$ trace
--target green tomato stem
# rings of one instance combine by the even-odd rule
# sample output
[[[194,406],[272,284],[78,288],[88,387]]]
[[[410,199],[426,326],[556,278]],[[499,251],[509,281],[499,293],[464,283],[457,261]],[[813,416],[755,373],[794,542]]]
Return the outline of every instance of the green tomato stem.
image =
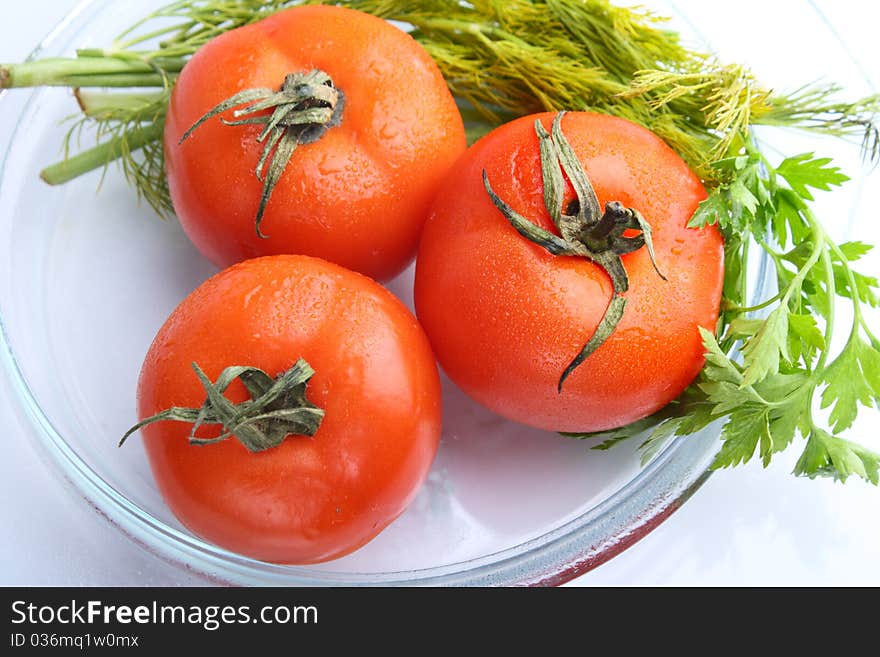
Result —
[[[314,436],[323,421],[324,410],[309,401],[306,396],[308,383],[315,373],[307,361],[301,358],[289,369],[274,378],[259,368],[248,366],[231,366],[224,369],[214,383],[194,361],[192,366],[206,393],[206,399],[200,407],[171,407],[138,422],[125,433],[119,442],[120,447],[135,432],[145,426],[162,421],[174,421],[192,424],[189,440],[189,444],[203,446],[213,444],[235,437],[253,454],[279,446],[289,436]],[[223,394],[236,379],[241,380],[251,399],[234,404]],[[220,425],[221,433],[210,438],[200,437],[197,430],[203,425]]]
[[[213,107],[188,128],[178,142],[182,143],[205,122],[233,108],[232,120],[221,120],[226,126],[263,125],[263,129],[255,139],[264,145],[254,173],[263,186],[260,200],[255,219],[255,231],[260,238],[268,238],[261,230],[262,219],[273,190],[295,151],[302,144],[313,143],[322,137],[326,131],[341,123],[345,99],[344,93],[335,86],[330,76],[320,69],[290,72],[277,90],[268,88],[254,88],[242,90]]]
[[[558,231],[557,235],[539,226],[521,215],[494,192],[485,168],[482,173],[484,187],[492,203],[520,235],[545,249],[554,256],[573,256],[584,257],[600,267],[611,279],[613,292],[604,314],[590,338],[561,374],[557,387],[559,393],[567,377],[607,340],[623,317],[627,301],[624,295],[630,284],[621,256],[645,247],[658,276],[665,281],[655,259],[650,225],[636,209],[626,207],[618,201],[607,202],[603,211],[589,178],[564,134],[561,125],[564,112],[558,112],[554,118],[549,133],[539,119],[533,122],[539,145],[545,208]],[[576,199],[563,208],[563,193],[566,177],[575,193]],[[641,231],[638,236],[624,236],[627,230]]]

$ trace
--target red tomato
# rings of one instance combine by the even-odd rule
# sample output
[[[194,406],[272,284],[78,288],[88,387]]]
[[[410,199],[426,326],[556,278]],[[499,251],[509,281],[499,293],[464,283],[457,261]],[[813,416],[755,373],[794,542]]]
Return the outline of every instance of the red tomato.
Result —
[[[623,426],[658,410],[679,395],[695,377],[705,361],[698,326],[713,330],[718,316],[723,276],[723,242],[716,228],[690,229],[685,226],[706,193],[700,182],[676,153],[648,130],[619,118],[588,113],[567,113],[560,126],[594,187],[601,205],[614,200],[639,211],[652,227],[657,264],[668,280],[664,281],[655,270],[645,247],[621,257],[630,282],[624,315],[611,336],[572,373],[558,392],[559,377],[595,331],[613,294],[609,274],[585,257],[556,256],[519,234],[491,201],[481,177],[484,169],[497,195],[530,221],[558,235],[544,203],[539,142],[534,125],[537,117],[549,131],[553,114],[524,117],[501,127],[477,142],[456,164],[440,190],[424,230],[417,261],[415,296],[417,313],[443,369],[470,396],[503,416],[529,425],[554,431],[591,432]],[[563,208],[575,197],[567,177]]]
[[[199,250],[219,268],[254,256],[293,253],[317,256],[384,281],[401,271],[415,255],[420,230],[440,180],[465,147],[464,127],[455,103],[436,64],[412,37],[385,21],[361,12],[331,6],[306,6],[282,11],[254,24],[225,33],[206,44],[188,62],[175,84],[165,123],[166,172],[173,204],[184,230]],[[187,130],[216,105],[246,89],[279,90],[287,75],[315,69],[324,71],[343,95],[338,116],[318,139],[297,146],[269,198],[258,236],[255,221],[264,184],[254,175],[267,140],[256,141],[264,125],[225,125],[220,119],[235,120],[231,109],[204,122],[180,143]],[[248,116],[266,118],[271,109]]]
[[[157,485],[176,517],[196,534],[227,549],[262,560],[286,563],[313,563],[341,556],[368,542],[403,511],[426,476],[438,446],[441,420],[440,386],[436,365],[425,335],[413,316],[394,296],[372,280],[321,260],[302,256],[274,256],[245,261],[210,278],[181,303],[160,330],[148,352],[139,378],[138,407],[142,420],[171,407],[199,408],[207,396],[191,364],[197,363],[213,383],[228,365],[256,366],[275,378],[302,357],[316,370],[305,391],[308,401],[325,410],[324,417],[314,437],[289,436],[279,445],[253,454],[235,437],[212,445],[190,445],[191,423],[164,421],[144,426],[142,434]],[[242,383],[236,379],[225,394],[233,403],[250,399]],[[197,434],[210,438],[221,429],[203,426]]]

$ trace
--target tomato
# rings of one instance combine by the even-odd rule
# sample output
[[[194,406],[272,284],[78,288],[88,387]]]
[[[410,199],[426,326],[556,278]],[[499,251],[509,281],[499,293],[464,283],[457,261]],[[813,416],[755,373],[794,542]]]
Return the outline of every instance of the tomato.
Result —
[[[516,230],[488,195],[488,186],[531,226],[539,226],[553,236],[560,235],[545,204],[539,131],[550,131],[554,114],[542,114],[515,120],[481,139],[461,158],[443,184],[424,229],[417,260],[415,299],[417,313],[443,369],[468,395],[503,416],[542,429],[571,432],[591,432],[623,426],[660,409],[683,391],[705,363],[698,326],[715,329],[722,289],[724,244],[716,228],[692,229],[685,226],[706,193],[699,179],[663,141],[646,129],[620,118],[583,112],[564,114],[560,127],[597,195],[600,207],[614,200],[639,213],[651,227],[657,268],[645,246],[620,257],[630,285],[616,292],[607,270],[584,256],[554,255]],[[588,342],[617,295],[626,301],[621,319],[605,341],[565,378],[562,374]],[[570,215],[579,209],[568,171],[560,183],[563,210]]]
[[[287,253],[317,256],[384,281],[401,271],[415,255],[419,234],[439,182],[466,145],[462,118],[435,62],[411,36],[381,19],[350,9],[326,6],[294,7],[214,38],[194,54],[176,81],[167,113],[164,138],[167,177],[172,201],[184,231],[201,253],[220,268],[251,257]],[[235,117],[231,107],[186,132],[219,103],[247,90],[262,90],[262,96],[281,90],[289,73],[302,76],[318,70],[329,76],[315,83],[317,96],[302,101],[300,109],[319,111],[326,105],[324,93],[340,92],[331,110],[315,125],[295,124],[278,132],[296,136],[297,145],[268,198],[260,222],[256,222],[270,164],[281,149],[271,136],[257,140],[275,106]],[[263,121],[257,124],[227,125],[236,120]],[[233,104],[242,111],[256,99]],[[258,166],[267,146],[266,159]]]
[[[289,435],[276,446],[252,452],[236,436],[211,444],[189,444],[192,422],[156,421],[140,429],[157,486],[175,515],[194,533],[229,550],[258,559],[282,563],[314,563],[341,556],[368,542],[403,511],[426,476],[440,441],[441,405],[438,371],[428,341],[412,314],[390,293],[369,278],[324,261],[304,256],[269,256],[240,263],[208,279],[179,305],[158,333],[145,358],[138,383],[138,411],[143,420],[171,408],[199,409],[206,399],[206,389],[193,371],[193,362],[215,383],[227,366],[258,367],[274,379],[302,359],[315,371],[304,390],[309,407],[323,409],[323,418],[313,436]],[[247,402],[252,396],[240,380],[234,380],[224,394],[231,403]],[[222,428],[203,424],[196,432],[200,440],[217,437]]]

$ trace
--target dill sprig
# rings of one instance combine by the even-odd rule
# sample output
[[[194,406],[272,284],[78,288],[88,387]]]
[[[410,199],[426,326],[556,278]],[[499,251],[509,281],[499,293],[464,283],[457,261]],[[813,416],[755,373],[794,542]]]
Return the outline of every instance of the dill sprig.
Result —
[[[148,61],[167,59],[184,59],[190,56],[200,47],[217,36],[232,29],[256,22],[269,15],[292,4],[289,0],[213,0],[205,1],[179,0],[152,12],[131,26],[116,38],[107,55],[133,56]],[[143,46],[146,50],[138,51]]]
[[[468,4],[453,0],[424,0],[415,3],[396,0],[345,0],[334,3],[403,23],[435,59],[469,122],[469,136],[473,139],[507,120],[537,111],[590,110],[617,115],[650,128],[674,148],[711,188],[725,182],[724,171],[713,166],[752,125],[793,126],[840,136],[861,138],[870,157],[880,157],[880,140],[873,119],[880,106],[879,96],[849,102],[838,100],[840,89],[833,85],[812,85],[784,95],[762,88],[749,71],[737,65],[723,65],[705,53],[686,49],[677,34],[667,29],[665,19],[643,9],[616,7],[606,0],[477,0]],[[298,4],[321,4],[300,0],[179,0],[148,15],[116,38],[108,48],[79,49],[76,59],[55,58],[0,67],[0,87],[48,85],[127,88],[160,87],[168,91],[185,62],[202,45],[219,34],[256,21],[276,11]],[[145,137],[161,133],[165,115],[160,105],[149,115],[120,103],[119,112],[87,117],[103,147],[64,166],[70,177],[120,158],[126,176],[150,205],[165,215],[171,210],[162,175],[162,151]]]
[[[842,88],[835,84],[804,86],[785,96],[775,96],[764,114],[760,118],[760,125],[784,127],[793,125],[835,137],[860,141],[864,160],[876,162],[880,157],[880,133],[876,121],[880,96],[874,95],[852,101],[840,101]]]
[[[101,167],[105,172],[108,162],[118,159],[126,178],[136,190],[139,198],[147,203],[161,217],[171,216],[173,212],[164,169],[164,158],[162,142],[162,131],[170,90],[166,88],[158,92],[125,94],[88,91],[77,89],[75,94],[82,113],[74,119],[63,140],[64,159],[44,169],[40,175],[49,184],[60,184],[78,176],[82,171]],[[84,128],[94,124],[98,146],[70,155],[74,144],[79,146]]]
[[[120,34],[108,48],[78,48],[75,58],[46,58],[24,63],[0,66],[0,88],[39,86],[73,86],[82,114],[72,117],[72,124],[63,141],[63,160],[45,168],[40,175],[49,184],[61,184],[92,170],[103,169],[118,159],[125,177],[141,198],[161,217],[173,216],[173,209],[164,170],[162,137],[166,111],[174,81],[190,56],[208,41],[225,32],[257,21],[293,3],[286,0],[224,0],[196,1],[180,0],[152,12]],[[79,148],[85,128],[91,128],[97,146],[72,154],[74,143]],[[107,88],[126,91],[89,92],[84,89]],[[127,91],[159,87],[160,91],[150,93]]]

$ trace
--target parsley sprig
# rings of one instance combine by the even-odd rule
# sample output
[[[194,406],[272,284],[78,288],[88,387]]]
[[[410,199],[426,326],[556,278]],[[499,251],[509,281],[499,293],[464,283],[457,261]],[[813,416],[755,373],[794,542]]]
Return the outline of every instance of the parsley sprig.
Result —
[[[604,438],[595,449],[607,449],[630,436],[649,434],[641,446],[643,460],[650,460],[673,436],[693,433],[714,422],[722,422],[722,445],[712,467],[721,468],[746,463],[759,454],[765,466],[799,437],[807,442],[793,472],[811,477],[829,476],[842,481],[854,475],[878,485],[879,454],[840,436],[855,422],[858,406],[880,405],[880,343],[867,324],[862,306],[879,306],[877,279],[859,273],[850,266],[872,248],[861,242],[834,243],[810,207],[814,190],[829,190],[849,180],[830,160],[808,153],[787,158],[774,166],[751,138],[745,138],[739,151],[715,164],[728,181],[714,190],[700,206],[689,224],[694,227],[717,224],[726,240],[724,302],[716,333],[700,329],[708,360],[698,379],[678,400],[642,422],[609,432],[575,436]],[[779,292],[758,306],[745,306],[747,259],[753,244],[768,253]],[[837,296],[848,298],[853,310],[845,345],[832,354],[832,338],[838,327],[834,301]]]

